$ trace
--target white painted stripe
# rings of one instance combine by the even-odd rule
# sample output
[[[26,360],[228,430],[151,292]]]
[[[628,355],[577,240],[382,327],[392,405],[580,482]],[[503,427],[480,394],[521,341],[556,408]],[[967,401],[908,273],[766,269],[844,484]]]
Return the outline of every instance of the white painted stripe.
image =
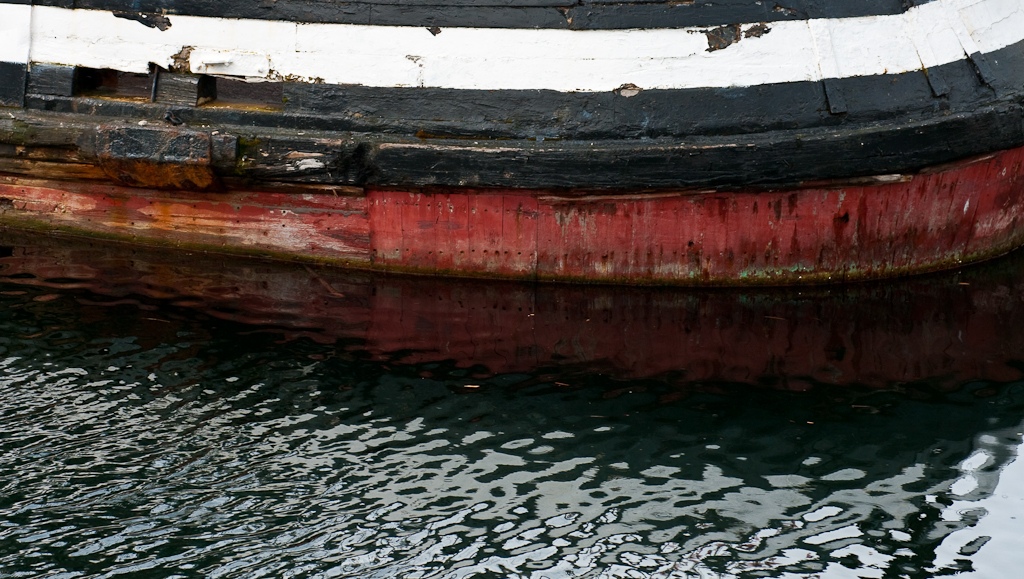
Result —
[[[30,22],[33,8],[29,5],[0,4],[0,61],[25,64],[29,63],[30,35]]]
[[[184,46],[193,47],[189,61],[192,72],[244,77],[389,87],[417,86],[468,89],[547,89],[561,91],[608,91],[630,83],[649,90],[739,86],[901,73],[965,59],[965,51],[988,53],[1024,40],[1024,0],[935,0],[896,15],[767,23],[771,31],[759,37],[747,37],[724,49],[708,52],[708,40],[702,29],[588,30],[446,28],[436,36],[421,27],[395,27],[170,16],[171,27],[163,31],[104,12],[37,6],[32,8],[31,61],[145,72],[151,62],[167,67]]]
[[[807,22],[812,38],[821,78],[837,78],[841,77],[834,43],[832,39],[833,22],[828,19],[815,19]]]

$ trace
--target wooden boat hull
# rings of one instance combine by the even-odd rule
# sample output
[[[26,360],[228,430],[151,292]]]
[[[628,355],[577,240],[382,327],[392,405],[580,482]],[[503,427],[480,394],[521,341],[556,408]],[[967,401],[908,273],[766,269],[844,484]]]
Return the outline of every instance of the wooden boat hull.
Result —
[[[711,285],[828,283],[889,277],[953,267],[1002,254],[1024,243],[1021,171],[1024,142],[1024,0],[937,0],[919,3],[822,1],[798,10],[747,0],[720,6],[712,2],[588,3],[585,8],[554,0],[437,0],[437,6],[357,0],[341,5],[290,0],[271,3],[92,0],[82,3],[0,1],[0,222],[133,241],[426,274],[610,283]]]
[[[571,196],[548,191],[447,188],[416,189],[299,187],[284,191],[182,192],[13,176],[0,177],[0,219],[5,224],[94,235],[135,242],[290,259],[304,259],[355,267],[429,274],[577,281],[711,285],[754,284],[778,285],[862,280],[949,268],[1002,254],[1024,243],[1024,147],[907,175],[894,175],[851,182],[830,182],[789,190],[692,191]]]

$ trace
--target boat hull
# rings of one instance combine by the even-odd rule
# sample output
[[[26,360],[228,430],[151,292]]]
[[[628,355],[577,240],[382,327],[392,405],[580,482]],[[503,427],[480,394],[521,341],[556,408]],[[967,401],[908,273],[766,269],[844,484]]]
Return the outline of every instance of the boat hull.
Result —
[[[572,192],[518,189],[329,187],[312,185],[293,186],[286,190],[237,190],[201,192],[139,188],[85,181],[48,180],[13,175],[0,177],[0,223],[153,244],[425,274],[641,284],[722,285],[785,285],[877,279],[949,268],[1003,254],[1024,243],[1024,148],[1016,148],[906,175],[890,175],[850,181],[830,181],[779,190],[668,190],[630,194],[576,194]]]
[[[816,2],[798,9],[752,0],[730,2],[479,0],[313,2],[303,0],[200,2],[100,0],[43,3],[0,0],[0,223],[158,244],[425,274],[633,284],[785,285],[885,278],[952,267],[1002,254],[1024,242],[1020,175],[1024,140],[1024,0]]]

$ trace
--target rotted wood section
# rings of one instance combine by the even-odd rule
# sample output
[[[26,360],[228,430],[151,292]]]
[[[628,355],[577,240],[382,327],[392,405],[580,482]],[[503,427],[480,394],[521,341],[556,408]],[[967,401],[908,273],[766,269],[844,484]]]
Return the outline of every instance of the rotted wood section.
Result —
[[[667,191],[617,195],[580,195],[522,190],[443,188],[426,190],[364,189],[301,185],[280,191],[187,192],[125,187],[117,185],[0,176],[0,223],[191,248],[328,262],[426,274],[606,282],[709,285],[817,283],[885,277],[946,268],[1002,254],[1024,243],[1024,147],[910,175],[893,175],[846,183],[828,182],[785,191]]]

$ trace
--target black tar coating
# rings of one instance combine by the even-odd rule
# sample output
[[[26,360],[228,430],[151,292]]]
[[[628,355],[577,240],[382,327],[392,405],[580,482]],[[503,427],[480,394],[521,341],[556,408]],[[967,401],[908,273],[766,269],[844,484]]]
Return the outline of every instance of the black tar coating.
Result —
[[[781,83],[749,87],[672,90],[627,90],[592,93],[567,93],[537,90],[496,91],[424,88],[377,88],[348,85],[285,83],[277,102],[267,104],[284,110],[276,112],[200,107],[181,112],[201,123],[279,127],[300,130],[350,131],[438,138],[533,140],[540,139],[583,140],[630,139],[747,134],[769,131],[849,126],[907,116],[918,119],[973,110],[1001,97],[1010,98],[1024,87],[1024,42],[987,55],[989,82],[982,78],[976,65],[967,59],[923,71],[812,82]],[[73,76],[67,67],[34,64],[28,81],[31,95],[70,96]],[[73,110],[105,115],[119,104],[79,102]],[[62,108],[56,101],[31,105]],[[162,82],[174,75],[161,74]]]
[[[344,23],[400,26],[597,29],[662,28],[721,25],[821,18],[840,18],[903,13],[909,7],[924,1],[892,0],[700,0],[681,2],[664,0],[621,2],[601,0],[402,0],[315,1],[310,0],[35,0],[33,4],[137,14],[140,22],[149,25],[162,15],[184,15],[323,23]],[[0,3],[30,3],[26,1],[0,0]]]
[[[489,186],[534,189],[566,188],[579,191],[602,189],[638,191],[646,188],[788,186],[805,181],[910,172],[963,158],[1024,145],[1024,113],[1020,102],[1002,102],[968,112],[935,116],[923,120],[906,118],[834,128],[761,132],[757,134],[646,139],[615,139],[592,141],[468,141],[461,139],[421,139],[374,133],[316,131],[300,135],[296,131],[227,125],[207,126],[236,151],[235,157],[220,158],[213,168],[222,175],[258,180],[344,185],[457,186]],[[96,114],[43,114],[26,111],[5,131],[8,122],[0,117],[0,142],[26,146],[78,146],[88,158],[87,145],[96,126]],[[167,111],[157,104],[97,100],[94,112],[112,113],[121,118],[136,116],[157,117]],[[28,97],[30,106],[67,110],[83,103],[64,97]],[[308,169],[297,169],[291,161],[293,152],[317,154],[324,164]],[[202,125],[181,110],[182,120],[194,127]]]
[[[830,80],[831,84],[807,82],[742,88],[564,94],[551,91],[471,91],[432,89],[391,89],[286,83],[283,111],[240,109],[225,107],[178,107],[174,111],[183,122],[238,137],[238,158],[222,158],[217,170],[256,179],[360,185],[443,185],[618,189],[696,187],[784,186],[802,181],[907,172],[973,155],[1024,145],[1024,118],[1021,107],[1024,83],[1024,42],[984,56],[985,73],[970,59],[907,74]],[[65,139],[57,124],[80,122],[86,131],[100,119],[160,119],[168,109],[166,104],[62,96],[60,81],[74,75],[41,66],[31,74],[53,74],[55,81],[29,81],[29,87],[55,87],[56,94],[31,93],[25,99],[29,110],[53,111],[33,134]],[[323,154],[324,166],[297,170],[286,157],[296,151]],[[842,97],[844,112],[836,114],[835,97]],[[6,67],[16,75],[23,69]]]

